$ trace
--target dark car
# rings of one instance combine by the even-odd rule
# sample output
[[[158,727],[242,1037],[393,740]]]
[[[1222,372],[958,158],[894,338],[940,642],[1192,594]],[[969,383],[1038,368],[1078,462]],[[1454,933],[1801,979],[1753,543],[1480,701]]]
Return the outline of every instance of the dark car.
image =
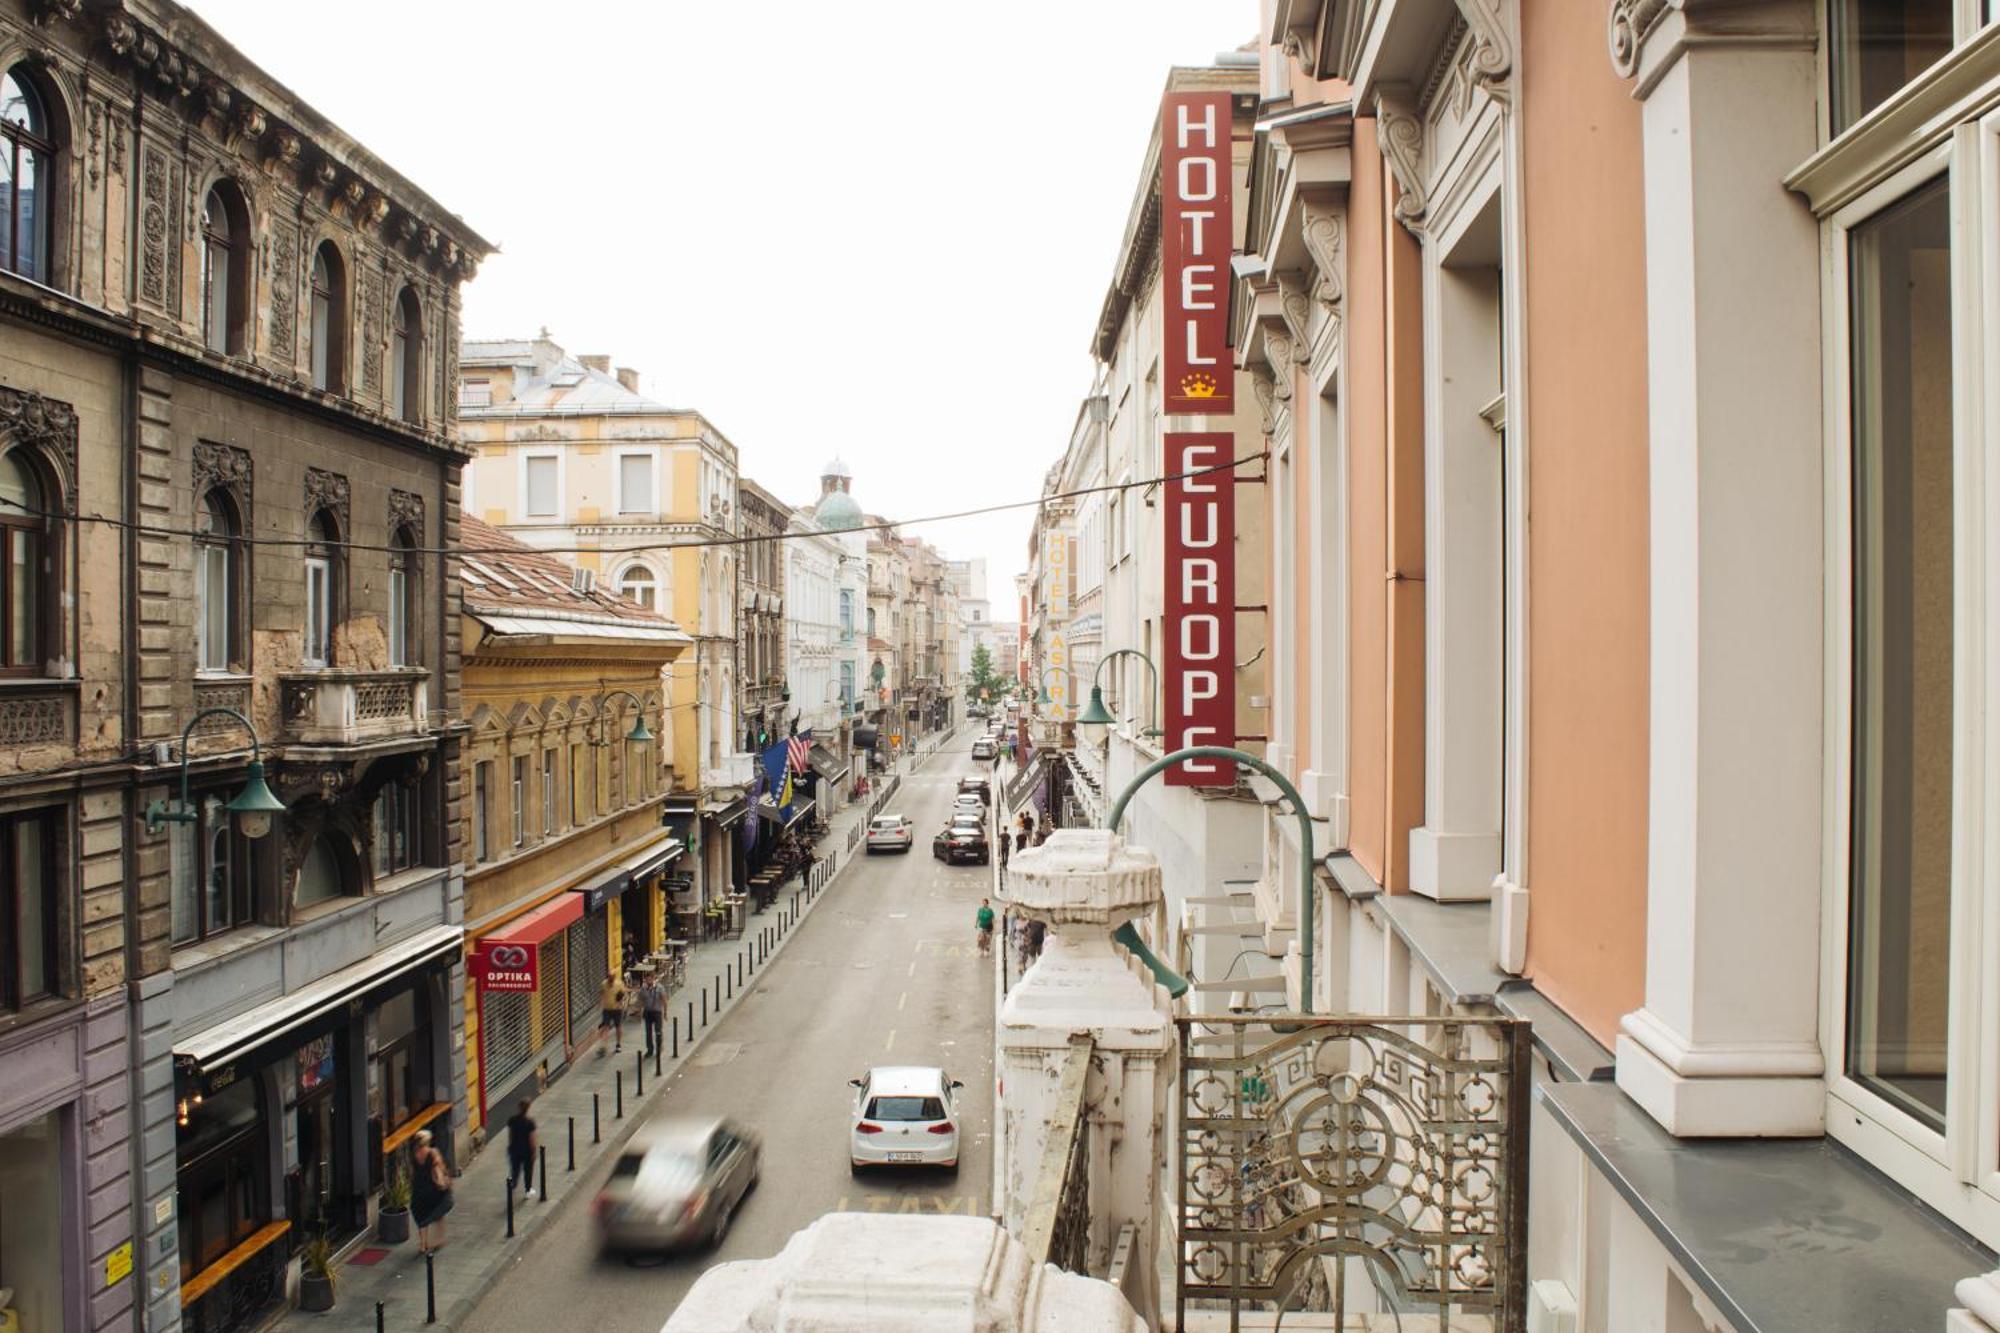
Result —
[[[970,819],[955,819],[933,840],[933,856],[952,864],[962,861],[973,861],[979,864],[986,864],[990,856],[990,848],[984,829],[978,821]]]
[[[989,779],[982,777],[964,777],[959,780],[957,789],[959,794],[976,793],[980,798],[982,805],[991,806],[991,788]]]

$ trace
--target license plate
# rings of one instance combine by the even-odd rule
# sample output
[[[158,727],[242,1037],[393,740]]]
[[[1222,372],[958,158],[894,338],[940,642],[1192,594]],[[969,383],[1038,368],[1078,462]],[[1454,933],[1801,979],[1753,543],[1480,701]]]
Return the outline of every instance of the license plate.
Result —
[[[913,1152],[890,1152],[887,1156],[890,1163],[915,1163],[921,1161],[921,1154]]]

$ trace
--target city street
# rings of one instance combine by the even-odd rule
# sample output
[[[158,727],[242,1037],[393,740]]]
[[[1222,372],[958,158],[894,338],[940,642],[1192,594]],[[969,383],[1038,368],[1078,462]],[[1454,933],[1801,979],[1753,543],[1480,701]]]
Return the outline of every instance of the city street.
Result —
[[[965,731],[904,781],[886,811],[911,817],[917,838],[910,853],[857,856],[737,1009],[712,1031],[652,1114],[729,1114],[763,1136],[763,1176],[719,1251],[666,1258],[601,1258],[586,1197],[577,1197],[493,1287],[465,1325],[501,1333],[561,1327],[601,1333],[656,1333],[706,1267],[724,1260],[771,1256],[797,1230],[825,1212],[846,1210],[984,1216],[990,1206],[992,976],[972,947],[974,911],[991,883],[987,866],[948,867],[930,856],[930,839],[945,817],[958,776],[974,770],[963,754],[971,735]],[[955,1177],[939,1172],[851,1177],[845,1160],[851,1079],[873,1064],[938,1064],[965,1084],[961,1164]],[[570,1189],[591,1196],[610,1168],[608,1159]]]

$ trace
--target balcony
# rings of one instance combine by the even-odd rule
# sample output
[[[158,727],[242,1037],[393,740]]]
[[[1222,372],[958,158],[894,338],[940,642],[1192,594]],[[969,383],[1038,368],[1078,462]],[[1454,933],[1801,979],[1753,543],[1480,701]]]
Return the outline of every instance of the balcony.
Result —
[[[300,745],[350,746],[416,735],[427,729],[428,718],[427,669],[412,667],[368,671],[337,668],[281,674],[280,685],[282,737],[286,742]]]

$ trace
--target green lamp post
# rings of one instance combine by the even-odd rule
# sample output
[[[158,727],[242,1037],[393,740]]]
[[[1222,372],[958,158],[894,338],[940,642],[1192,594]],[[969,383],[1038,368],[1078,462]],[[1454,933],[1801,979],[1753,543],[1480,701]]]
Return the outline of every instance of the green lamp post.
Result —
[[[184,729],[181,744],[179,801],[155,800],[148,804],[145,816],[147,832],[157,834],[168,823],[196,823],[200,813],[190,799],[188,739],[195,727],[211,716],[231,717],[251,735],[252,757],[243,788],[225,807],[235,820],[239,831],[247,838],[260,839],[270,833],[274,817],[288,808],[269,787],[261,759],[260,743],[254,727],[242,713],[227,707],[212,707],[198,711]]]
[[[617,689],[604,694],[604,698],[607,703],[614,698],[622,697],[630,700],[638,709],[638,715],[632,728],[623,738],[630,743],[648,743],[655,739],[654,734],[647,728],[644,718],[645,703],[641,698],[629,690]],[[601,739],[595,743],[601,747],[609,746],[609,739]]]
[[[1148,655],[1138,649],[1116,649],[1100,660],[1094,672],[1089,702],[1077,719],[1078,725],[1109,726],[1117,722],[1104,703],[1101,684],[1101,673],[1108,664],[1122,657],[1135,657],[1145,664],[1152,676],[1156,697],[1159,684],[1159,674],[1156,666]],[[1156,737],[1164,734],[1156,724],[1142,729],[1141,736]],[[1157,724],[1157,707],[1153,716]]]

